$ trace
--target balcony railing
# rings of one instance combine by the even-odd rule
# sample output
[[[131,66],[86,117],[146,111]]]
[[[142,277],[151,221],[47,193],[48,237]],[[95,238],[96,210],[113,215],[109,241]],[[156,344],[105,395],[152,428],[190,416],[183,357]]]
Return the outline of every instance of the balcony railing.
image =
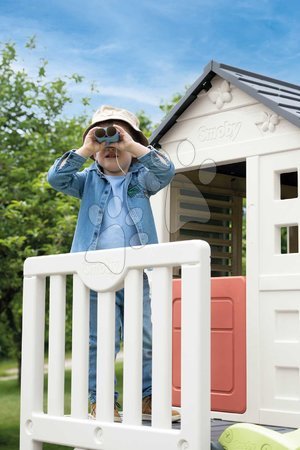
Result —
[[[41,450],[43,442],[87,449],[124,450],[210,450],[210,248],[204,241],[194,240],[129,248],[36,257],[26,259],[24,267],[22,366],[20,442],[20,450]],[[142,306],[143,272],[144,268],[151,268],[151,295],[153,334],[152,371],[152,426],[143,426],[141,413],[142,393]],[[181,389],[181,429],[171,429],[172,356],[172,269],[181,265],[182,286]],[[124,359],[123,392],[123,423],[114,423],[115,303],[115,292],[124,286]],[[89,295],[90,288],[98,292],[98,341],[97,364],[101,369],[101,377],[97,377],[97,411],[96,420],[88,419]],[[73,275],[73,288],[71,414],[64,415],[66,275]],[[44,385],[44,369],[46,280],[49,276],[49,334],[47,411],[43,408]]]

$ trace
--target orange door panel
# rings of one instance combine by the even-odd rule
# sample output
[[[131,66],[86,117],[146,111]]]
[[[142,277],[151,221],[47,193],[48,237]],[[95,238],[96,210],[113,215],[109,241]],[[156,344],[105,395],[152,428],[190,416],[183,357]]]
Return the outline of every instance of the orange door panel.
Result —
[[[217,411],[243,413],[246,409],[246,281],[245,277],[220,277],[211,279],[211,409]],[[173,406],[180,406],[180,391],[181,381],[180,377],[181,357],[181,280],[177,279],[173,281],[173,348],[172,352],[173,376]]]

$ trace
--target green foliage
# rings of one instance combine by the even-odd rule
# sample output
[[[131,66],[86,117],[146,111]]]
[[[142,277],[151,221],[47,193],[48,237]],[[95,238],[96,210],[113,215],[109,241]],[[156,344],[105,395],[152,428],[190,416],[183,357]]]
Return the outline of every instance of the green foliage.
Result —
[[[174,106],[178,103],[185,94],[188,89],[189,89],[189,85],[185,85],[185,92],[182,93],[178,92],[172,95],[171,99],[169,100],[161,100],[159,107],[165,114],[166,115],[171,111]]]
[[[151,119],[148,118],[145,113],[144,110],[141,110],[136,113],[136,115],[140,122],[140,128],[145,136],[146,136],[148,139],[153,131],[153,125]]]
[[[46,173],[56,158],[69,149],[81,143],[82,130],[87,120],[84,116],[64,120],[62,114],[64,105],[72,101],[67,92],[67,80],[60,79],[48,80],[46,72],[47,61],[42,61],[35,79],[31,78],[24,69],[16,69],[18,60],[15,45],[9,42],[0,47],[1,52],[0,67],[0,103],[1,107],[0,122],[0,249],[1,261],[0,314],[1,322],[0,345],[0,357],[9,356],[19,357],[21,336],[21,307],[23,262],[27,257],[46,254],[69,252],[78,209],[78,201],[55,192],[46,182]],[[29,50],[35,48],[35,38],[31,38],[26,45]],[[83,78],[74,73],[70,78],[76,83],[81,82]]]
[[[0,45],[0,185],[0,253],[1,261],[0,274],[1,278],[0,291],[0,358],[14,357],[20,360],[21,329],[22,308],[21,310],[23,264],[26,257],[69,252],[79,206],[78,200],[64,195],[53,190],[46,181],[47,171],[57,157],[61,156],[65,151],[81,145],[82,133],[89,118],[84,115],[67,119],[62,116],[64,106],[73,101],[68,93],[69,83],[82,83],[84,77],[75,73],[62,78],[49,79],[47,72],[47,60],[41,59],[35,77],[30,77],[25,69],[20,68],[15,44],[11,41]],[[155,127],[143,110],[136,113],[140,121],[140,127],[148,138]],[[160,109],[167,113],[182,97],[178,92],[172,99],[161,104]],[[71,324],[70,326],[71,307],[67,311],[67,325],[66,348],[70,350]],[[36,37],[32,36],[26,44],[27,51],[34,51],[36,44]],[[90,97],[85,97],[81,100],[84,106],[90,103]],[[96,85],[92,82],[91,93],[99,92]],[[70,297],[71,287],[68,283],[68,296]]]
[[[1,354],[0,361],[4,362],[3,361],[3,357],[7,358],[15,356],[14,355],[14,344],[11,333],[9,331],[8,327],[7,322],[3,320],[4,321],[0,321],[0,356]],[[0,376],[2,376],[1,369],[0,371]]]

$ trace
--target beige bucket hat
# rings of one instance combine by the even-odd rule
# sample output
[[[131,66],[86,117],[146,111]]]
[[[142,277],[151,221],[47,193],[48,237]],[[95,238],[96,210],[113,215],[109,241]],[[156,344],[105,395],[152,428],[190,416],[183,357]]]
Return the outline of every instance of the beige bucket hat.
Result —
[[[138,118],[134,114],[129,111],[124,109],[118,108],[108,105],[102,105],[93,115],[92,119],[92,123],[87,127],[83,134],[83,142],[85,137],[89,130],[99,123],[109,120],[120,120],[125,122],[133,128],[136,139],[140,143],[145,146],[149,145],[148,141],[146,137],[139,128],[140,123]]]

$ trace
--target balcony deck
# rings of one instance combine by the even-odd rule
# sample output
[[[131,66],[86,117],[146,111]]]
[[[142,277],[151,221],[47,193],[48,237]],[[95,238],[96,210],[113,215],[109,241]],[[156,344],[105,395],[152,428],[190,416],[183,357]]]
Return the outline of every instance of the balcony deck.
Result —
[[[220,419],[211,419],[211,441],[212,441],[216,442],[225,429],[234,424],[236,422],[222,420]],[[277,426],[273,426],[265,425],[267,428],[271,429],[280,433],[284,433],[293,431],[295,429],[293,428],[281,427]],[[173,429],[180,429],[180,422],[175,422],[177,423],[173,423]],[[147,425],[150,426],[150,422],[144,421],[143,420],[143,425]]]

